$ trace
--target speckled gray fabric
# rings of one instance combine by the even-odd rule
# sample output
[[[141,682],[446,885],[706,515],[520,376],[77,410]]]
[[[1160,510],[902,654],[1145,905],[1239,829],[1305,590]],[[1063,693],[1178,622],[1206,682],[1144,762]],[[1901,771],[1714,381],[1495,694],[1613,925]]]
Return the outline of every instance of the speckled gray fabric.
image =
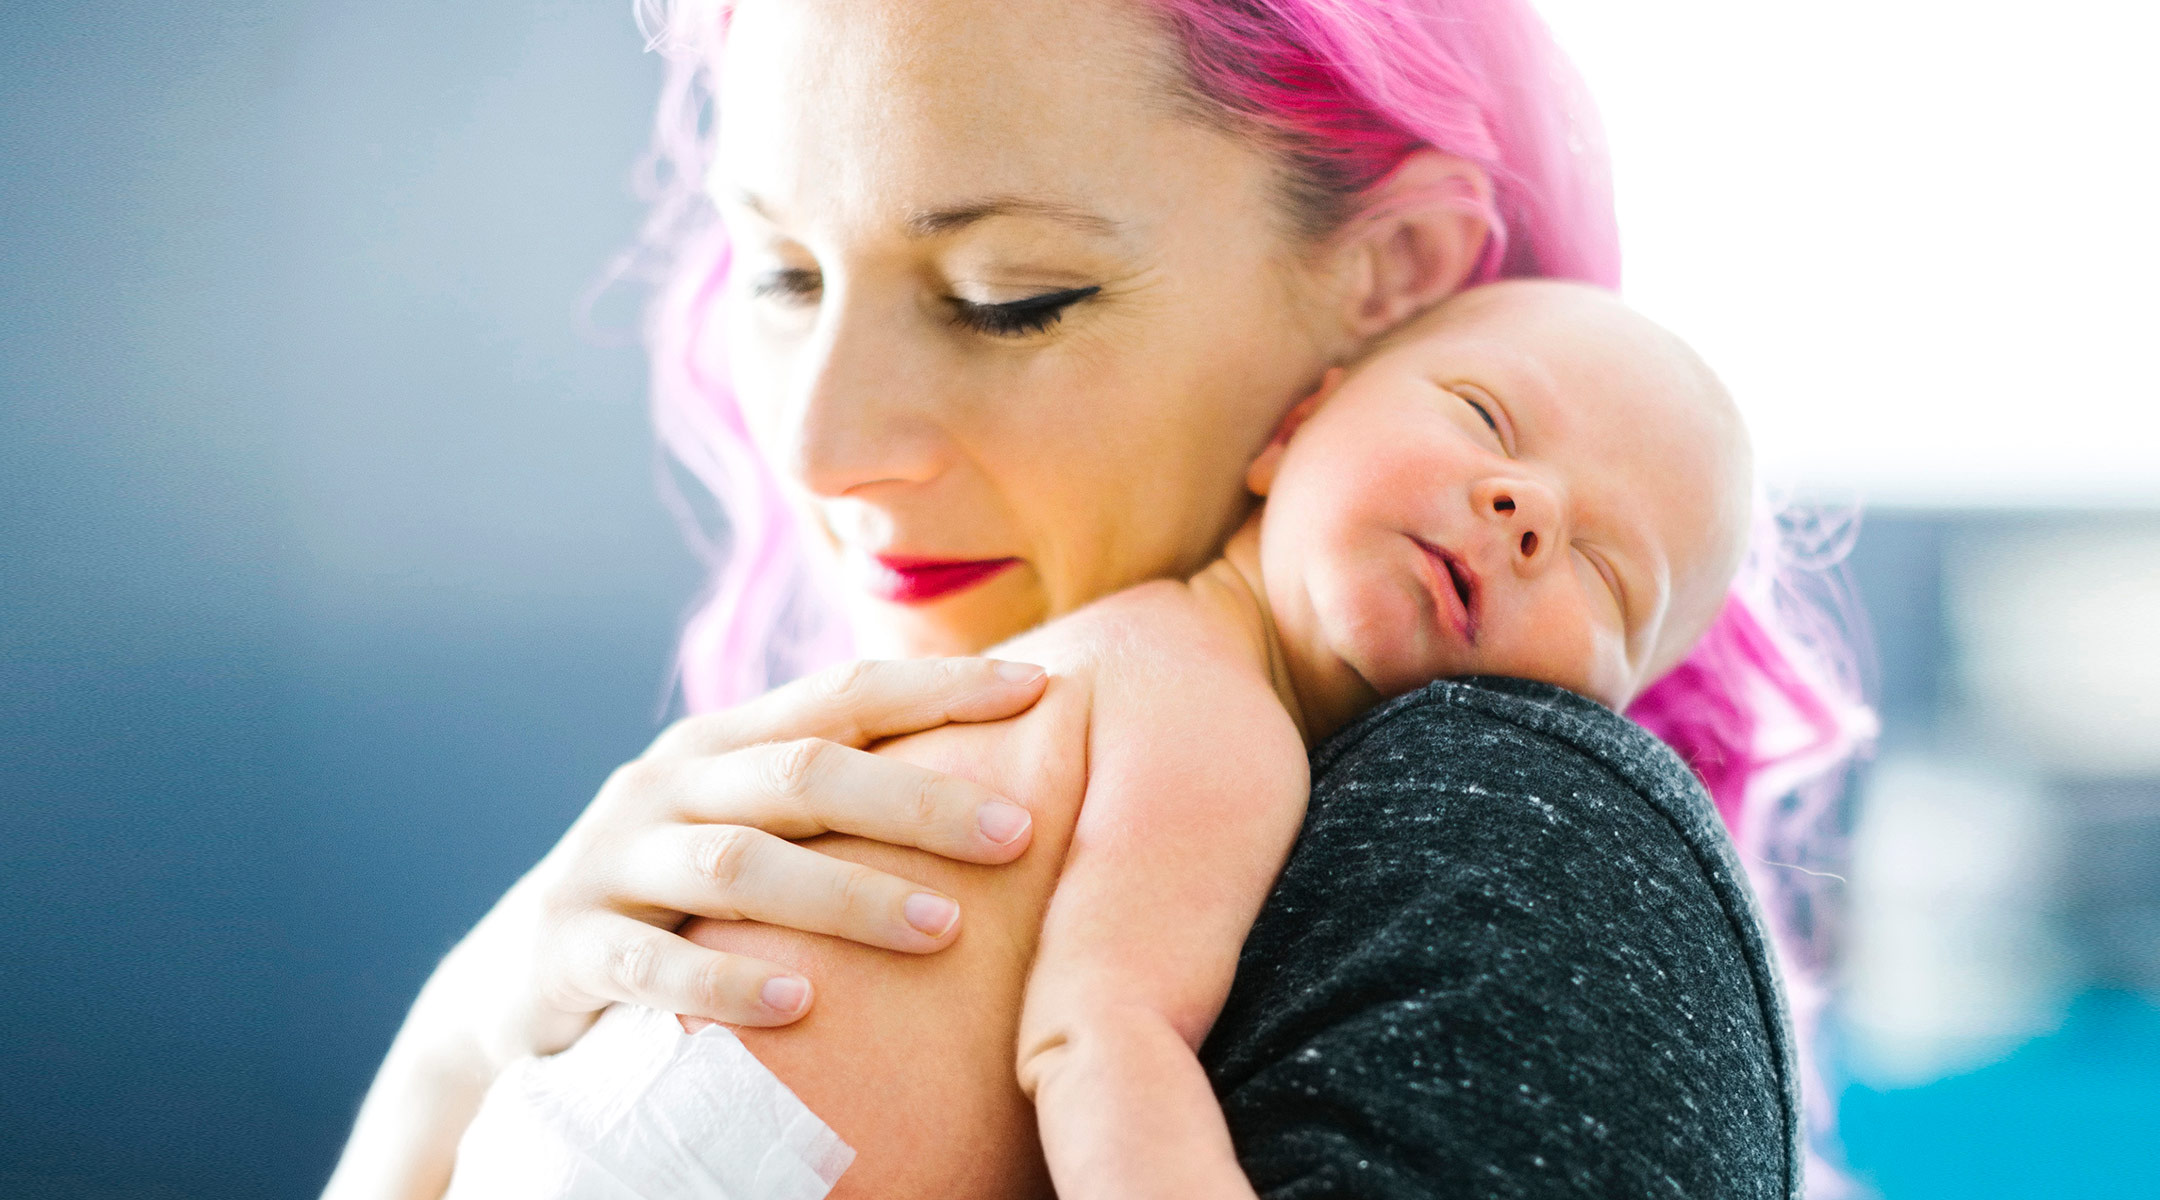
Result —
[[[1248,1175],[1263,1197],[1799,1197],[1801,1181],[1797,1078],[1781,995],[1752,900],[1718,820],[1691,773],[1651,735],[1594,703],[1547,685],[1486,679],[1439,682],[1378,709],[1316,751],[1310,813],[1278,885],[1250,933],[1230,1000],[1202,1052]]]

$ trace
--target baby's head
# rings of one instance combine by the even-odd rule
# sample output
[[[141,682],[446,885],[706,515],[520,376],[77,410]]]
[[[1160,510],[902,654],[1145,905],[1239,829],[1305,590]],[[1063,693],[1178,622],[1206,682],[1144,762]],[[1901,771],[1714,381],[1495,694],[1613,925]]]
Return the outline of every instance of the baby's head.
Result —
[[[1751,457],[1741,417],[1715,376],[1685,344],[1597,288],[1547,281],[1515,281],[1467,291],[1399,330],[1296,407],[1247,475],[1254,491],[1269,498],[1260,531],[1261,576],[1302,701],[1326,726],[1436,678],[1486,674],[1550,681],[1619,709],[1683,657],[1716,617],[1745,548],[1751,513]]]

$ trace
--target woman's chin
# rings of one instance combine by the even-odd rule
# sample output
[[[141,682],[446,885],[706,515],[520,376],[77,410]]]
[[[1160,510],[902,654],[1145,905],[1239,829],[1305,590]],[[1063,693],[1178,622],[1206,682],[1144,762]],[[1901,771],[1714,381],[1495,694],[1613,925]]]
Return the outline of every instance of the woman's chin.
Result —
[[[850,595],[848,612],[857,658],[911,658],[976,655],[1035,627],[1049,615],[1033,573],[1024,565],[966,590],[927,601],[895,601],[857,590]]]

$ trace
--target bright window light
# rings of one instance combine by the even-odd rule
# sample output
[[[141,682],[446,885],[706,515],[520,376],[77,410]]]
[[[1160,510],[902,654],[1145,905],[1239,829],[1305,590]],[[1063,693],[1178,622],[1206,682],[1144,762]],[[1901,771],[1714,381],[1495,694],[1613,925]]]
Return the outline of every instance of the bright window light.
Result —
[[[1774,483],[1877,503],[1969,506],[2160,505],[2160,115],[2160,5],[2084,0],[2042,5],[1932,0],[1824,0],[1800,7],[1715,0],[1538,0],[1599,102],[1614,155],[1627,296],[1696,344],[1730,385],[1749,414],[1764,475]]]

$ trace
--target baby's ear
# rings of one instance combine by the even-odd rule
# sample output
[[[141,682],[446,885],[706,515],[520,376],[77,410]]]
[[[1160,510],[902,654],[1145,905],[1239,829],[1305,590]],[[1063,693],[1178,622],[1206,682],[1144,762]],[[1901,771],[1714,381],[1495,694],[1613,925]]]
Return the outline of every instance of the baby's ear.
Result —
[[[1315,391],[1294,405],[1282,418],[1267,444],[1250,465],[1246,477],[1247,488],[1256,495],[1264,497],[1269,494],[1286,448],[1291,438],[1297,430],[1337,388],[1344,374],[1343,367],[1335,366],[1327,370]]]

